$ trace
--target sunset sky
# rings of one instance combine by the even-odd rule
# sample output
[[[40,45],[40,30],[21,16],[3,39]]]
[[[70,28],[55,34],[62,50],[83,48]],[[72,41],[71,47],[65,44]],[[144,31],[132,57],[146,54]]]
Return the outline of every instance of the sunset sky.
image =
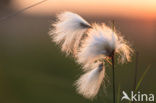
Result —
[[[112,15],[128,17],[135,18],[152,19],[156,19],[156,0],[49,0],[44,3],[37,6],[26,11],[25,13],[30,14],[46,15],[50,15],[53,13],[59,12],[62,11],[67,11],[65,10],[76,12],[94,16],[99,15]],[[18,10],[43,0],[14,0],[13,4],[15,9]]]

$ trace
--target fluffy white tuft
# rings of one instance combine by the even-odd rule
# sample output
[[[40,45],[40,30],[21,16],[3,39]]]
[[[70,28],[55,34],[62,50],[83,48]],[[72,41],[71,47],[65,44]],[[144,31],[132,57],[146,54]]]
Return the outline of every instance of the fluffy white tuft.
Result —
[[[56,41],[56,43],[61,45],[62,52],[63,51],[67,53],[67,55],[73,53],[75,53],[76,52],[78,47],[83,34],[87,31],[87,29],[91,27],[90,24],[77,14],[70,12],[64,12],[60,14],[57,17],[57,22],[51,25],[55,28],[53,29],[49,32],[49,34],[52,38],[55,43]]]
[[[113,31],[109,28],[103,24],[104,25],[100,26],[96,24],[94,24],[93,27],[93,29],[90,29],[88,32],[88,37],[83,41],[82,46],[80,49],[77,58],[78,56],[78,63],[83,64],[84,64],[84,67],[88,67],[88,65],[89,65],[96,61],[104,58],[109,55],[109,53],[113,51],[114,47],[112,37]],[[117,37],[116,38],[117,40]]]
[[[119,56],[118,61],[122,63],[126,63],[124,62],[126,61],[130,62],[131,60],[132,55],[134,52],[134,51],[129,45],[131,44],[128,44],[128,42],[122,39],[124,38],[120,37],[120,43],[121,41],[120,46],[119,44],[117,50],[116,48],[116,53],[120,55]]]
[[[85,98],[92,99],[96,96],[100,88],[100,87],[105,75],[105,69],[103,65],[104,64],[100,64],[99,66],[91,70],[83,75],[77,80],[76,85],[78,93],[84,96]]]
[[[112,31],[112,29],[103,24],[102,25],[98,25],[96,24],[92,26],[93,28],[94,29],[90,29],[87,33],[88,33],[88,37],[84,40],[80,49],[78,53],[77,60],[78,58],[78,63],[83,64],[84,66],[84,68],[98,60],[103,59],[108,56],[111,56],[114,51],[121,55],[120,61],[124,62],[125,60],[129,61],[131,57],[130,55],[132,51],[132,49],[127,45],[126,41],[123,40],[121,36],[117,35],[116,33]]]

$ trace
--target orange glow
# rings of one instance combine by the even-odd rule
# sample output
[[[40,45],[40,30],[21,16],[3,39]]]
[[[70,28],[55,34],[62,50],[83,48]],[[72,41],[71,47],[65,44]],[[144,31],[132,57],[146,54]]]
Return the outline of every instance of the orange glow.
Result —
[[[142,18],[155,19],[156,17],[156,0],[50,0],[38,6],[26,11],[26,13],[31,14],[43,14],[50,15],[50,14],[62,11],[66,11],[67,10],[85,14],[90,15],[102,16],[103,15],[113,15],[130,17],[135,18]],[[14,3],[16,9],[20,9],[28,6],[34,3],[41,1],[42,0],[15,0]]]

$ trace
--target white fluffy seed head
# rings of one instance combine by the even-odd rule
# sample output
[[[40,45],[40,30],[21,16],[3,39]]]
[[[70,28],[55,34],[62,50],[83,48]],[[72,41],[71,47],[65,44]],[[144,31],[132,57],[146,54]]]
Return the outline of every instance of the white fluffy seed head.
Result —
[[[52,25],[53,29],[49,32],[49,34],[52,38],[55,43],[56,41],[56,43],[61,45],[61,47],[62,51],[66,52],[68,54],[74,53],[76,52],[80,42],[82,36],[88,29],[89,28],[91,27],[90,24],[77,14],[70,12],[64,12],[60,14],[57,17],[57,22],[53,24]]]
[[[87,32],[88,36],[83,42],[81,47],[78,53],[77,59],[79,63],[84,65],[84,67],[89,65],[90,64],[94,63],[94,62],[104,58],[111,55],[114,51],[120,55],[120,61],[124,62],[125,60],[129,61],[131,57],[130,55],[133,50],[129,47],[128,43],[123,39],[122,38],[122,37],[115,33],[112,29],[108,27],[104,24],[100,25],[95,24],[91,26],[94,27]]]
[[[133,51],[127,42],[123,38],[123,37],[119,35],[110,28],[108,27],[104,24],[100,25],[96,24],[92,25],[92,29],[90,25],[90,24],[77,14],[69,12],[65,12],[60,14],[57,16],[57,22],[53,24],[52,25],[53,29],[50,30],[49,34],[52,38],[55,43],[60,45],[63,52],[65,52],[67,55],[72,54],[76,58],[77,62],[83,66],[83,69],[86,73],[81,76],[76,82],[75,84],[77,88],[78,93],[89,99],[93,99],[97,94],[101,85],[102,82],[105,76],[105,69],[101,60],[102,60],[109,56],[109,57],[114,53],[119,55],[118,61],[123,63],[126,61],[130,61],[131,59],[131,55]],[[81,38],[85,37],[83,40]]]
[[[104,25],[100,26],[96,24],[94,24],[93,27],[93,29],[91,29],[87,32],[88,36],[83,42],[81,47],[78,53],[78,63],[83,64],[84,64],[84,67],[89,67],[87,66],[93,63],[94,65],[94,62],[98,60],[103,59],[111,53],[114,49],[114,40],[112,40],[112,37],[113,31],[108,27],[103,24]],[[117,39],[116,35],[115,38]]]
[[[85,98],[92,99],[96,96],[100,88],[100,87],[105,75],[105,69],[103,65],[104,64],[100,64],[99,66],[89,71],[83,75],[77,80],[75,84],[77,88],[77,92],[85,97]]]

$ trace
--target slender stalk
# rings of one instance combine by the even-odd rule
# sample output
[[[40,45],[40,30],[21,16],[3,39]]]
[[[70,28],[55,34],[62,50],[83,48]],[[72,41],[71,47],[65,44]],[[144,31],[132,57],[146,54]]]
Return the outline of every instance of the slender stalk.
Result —
[[[114,54],[113,52],[112,59],[112,76],[113,88],[113,103],[115,103],[115,97],[116,99],[115,92],[115,73],[114,62],[115,64],[114,58]]]
[[[114,62],[115,64],[114,57],[114,50],[112,53],[112,58],[111,56],[112,62],[112,75],[113,89],[113,103],[115,103],[115,97],[116,99],[115,90],[115,75]],[[114,19],[112,22],[112,29],[114,33],[114,28],[115,30],[114,25]]]
[[[134,79],[134,83],[133,88],[135,92],[137,82],[137,78],[138,66],[138,59],[139,53],[137,51],[136,54],[135,66]]]

